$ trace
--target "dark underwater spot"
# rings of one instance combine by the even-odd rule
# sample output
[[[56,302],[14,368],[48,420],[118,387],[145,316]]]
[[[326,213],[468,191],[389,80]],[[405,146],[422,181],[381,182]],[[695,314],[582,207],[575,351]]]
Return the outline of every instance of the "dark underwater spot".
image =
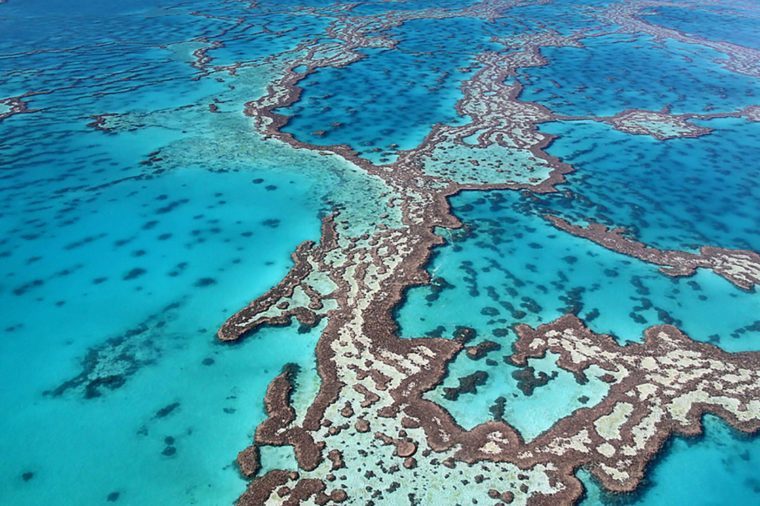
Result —
[[[174,444],[175,440],[175,438],[171,436],[167,436],[164,438],[164,442],[167,446],[171,446]]]
[[[203,359],[201,363],[205,366],[210,366],[214,364],[215,362],[215,360],[214,359],[210,357],[207,357]]]
[[[273,191],[277,189],[277,186],[275,185],[268,185],[264,188],[268,191]]]
[[[163,241],[168,239],[172,237],[172,234],[170,233],[163,233],[157,237],[158,240]]]
[[[494,403],[489,409],[495,420],[503,421],[505,410],[506,399],[502,395],[496,399]]]
[[[155,413],[154,418],[159,419],[164,418],[168,416],[172,413],[180,406],[180,402],[175,402],[161,408]]]
[[[133,268],[123,276],[124,281],[125,280],[130,280],[135,279],[145,274],[147,270],[140,268]]]
[[[176,447],[172,446],[166,446],[161,453],[161,454],[165,456],[170,457],[176,454]]]
[[[280,220],[278,219],[268,219],[261,222],[264,226],[271,228],[277,228],[280,224]]]
[[[264,182],[264,179],[260,178],[256,178],[252,180],[253,185],[254,184],[260,184]]]
[[[224,413],[229,414],[234,414],[236,411],[236,409],[234,408],[225,407],[227,408],[223,408]]]
[[[535,375],[535,369],[531,366],[511,372],[512,376],[517,382],[517,387],[522,391],[525,396],[531,396],[535,388],[543,386],[553,379],[557,377],[558,373],[557,371],[553,371],[551,375],[549,375],[542,371]]]
[[[95,241],[105,236],[107,234],[100,234],[98,235],[88,236],[81,239],[68,244],[64,246],[64,250],[70,250],[75,249]]]
[[[30,289],[36,287],[42,286],[45,282],[41,279],[37,279],[30,282],[24,284],[18,287],[13,290],[14,295],[19,296],[23,295]]]
[[[98,387],[105,387],[111,390],[116,390],[125,384],[126,378],[122,375],[109,375],[111,376],[100,377],[92,380],[86,385],[85,392],[85,399],[93,399],[102,395]]]
[[[439,326],[434,329],[425,333],[426,337],[442,337],[442,336],[446,330],[447,329],[443,326]]]
[[[115,502],[119,499],[120,495],[120,493],[116,491],[112,492],[107,495],[107,501],[110,502]]]
[[[181,200],[174,201],[163,207],[161,207],[155,210],[155,214],[165,214],[170,212],[176,208],[188,202],[188,199],[179,199]]]
[[[314,327],[306,324],[299,324],[297,331],[298,334],[308,334],[311,330]]]
[[[22,473],[21,477],[24,482],[27,482],[34,478],[34,472],[28,471],[26,471]]]
[[[215,279],[207,277],[205,277],[197,280],[194,284],[195,287],[205,287],[213,285],[217,283]]]
[[[459,387],[444,387],[444,396],[447,400],[456,401],[461,394],[467,393],[476,394],[477,392],[477,387],[485,384],[488,378],[488,373],[485,371],[478,371],[466,376],[458,378]]]
[[[178,276],[180,274],[185,270],[187,266],[187,262],[181,262],[176,265],[174,269],[168,273],[169,276],[174,277]]]
[[[145,250],[139,249],[140,250],[136,250],[131,253],[131,256],[136,257],[140,257],[145,255],[146,254]]]

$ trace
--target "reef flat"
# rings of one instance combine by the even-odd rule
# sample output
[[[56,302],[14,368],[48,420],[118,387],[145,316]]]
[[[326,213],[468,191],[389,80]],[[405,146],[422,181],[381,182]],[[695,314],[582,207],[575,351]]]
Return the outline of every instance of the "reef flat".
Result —
[[[447,413],[422,397],[446,375],[446,364],[463,349],[465,338],[401,340],[392,316],[408,287],[431,282],[424,268],[432,247],[441,243],[434,227],[459,228],[445,198],[465,189],[506,189],[554,193],[572,168],[543,151],[552,138],[540,132],[536,125],[558,119],[549,109],[519,99],[523,86],[510,80],[519,68],[546,65],[539,48],[552,46],[579,47],[588,33],[564,36],[552,31],[497,40],[508,52],[481,54],[476,59],[479,70],[463,84],[457,112],[469,120],[464,126],[437,125],[418,148],[399,153],[396,163],[378,166],[359,157],[349,146],[313,146],[280,131],[288,119],[273,112],[300,99],[299,81],[321,66],[345,65],[349,55],[315,58],[316,51],[297,61],[265,98],[249,104],[247,111],[266,134],[300,148],[319,149],[348,159],[392,187],[388,207],[401,207],[401,225],[378,224],[379,232],[356,237],[342,232],[340,213],[325,222],[321,245],[304,245],[287,280],[228,321],[218,333],[222,340],[235,340],[263,325],[295,318],[308,325],[325,316],[329,321],[316,350],[322,386],[302,423],[297,424],[288,403],[291,376],[283,372],[267,393],[268,421],[257,430],[255,444],[238,457],[247,475],[255,476],[257,446],[293,444],[301,472],[274,471],[254,480],[240,502],[260,505],[274,494],[297,502],[313,496],[317,502],[344,502],[353,495],[343,482],[357,483],[354,473],[374,477],[375,485],[357,492],[382,502],[409,495],[424,503],[436,500],[418,487],[435,485],[436,493],[452,494],[465,485],[468,496],[517,503],[575,502],[583,493],[572,472],[587,466],[609,491],[635,490],[649,461],[672,433],[699,434],[702,412],[721,414],[733,426],[752,433],[760,427],[756,388],[759,354],[736,355],[738,369],[726,370],[732,358],[714,347],[702,348],[674,328],[649,328],[643,350],[632,363],[611,337],[593,337],[576,318],[565,317],[535,333],[519,327],[513,362],[525,363],[528,356],[540,357],[549,349],[558,354],[558,366],[579,375],[591,364],[600,366],[603,381],[615,385],[599,405],[575,411],[527,446],[515,429],[503,422],[488,422],[466,432]],[[640,259],[667,266],[669,275],[691,275],[697,267],[711,267],[741,288],[750,289],[758,282],[758,253],[704,248],[701,257],[690,253],[659,252],[600,228],[579,229],[556,217],[548,217],[554,225]],[[628,133],[651,132],[658,140],[707,134],[709,130],[692,129],[668,115],[625,112],[610,123]],[[642,28],[635,11],[657,3],[610,8],[602,17],[623,25],[621,32],[647,33],[660,37],[685,38],[647,25]],[[746,56],[750,49],[719,46],[729,57],[728,69],[753,75],[756,71]],[[332,36],[345,42],[345,51],[382,44],[335,27]],[[320,295],[308,279],[328,277],[336,288]],[[566,336],[567,342],[541,346],[530,343],[540,336]],[[512,6],[497,2],[483,2],[490,17]],[[294,305],[295,291],[308,294],[308,304]],[[652,382],[636,375],[648,370],[663,376]],[[381,29],[402,22],[392,16],[379,21]],[[334,299],[336,308],[321,313],[323,299]],[[451,487],[433,477],[438,466]],[[594,360],[605,352],[610,353],[609,363]],[[498,485],[492,480],[507,475],[513,479]],[[665,363],[686,369],[668,370]],[[622,380],[629,372],[639,379]],[[410,470],[416,481],[403,478]],[[592,36],[605,34],[601,26]],[[736,385],[722,385],[720,377]]]
[[[114,68],[109,78],[82,78],[78,87],[55,79],[33,88],[29,72],[7,70],[0,126],[48,121],[59,113],[74,125],[43,141],[42,165],[70,138],[83,138],[63,175],[41,191],[63,201],[48,220],[61,227],[83,225],[52,244],[65,253],[66,269],[17,281],[15,268],[3,293],[33,316],[59,280],[80,272],[98,294],[119,283],[95,308],[112,307],[114,298],[129,292],[133,315],[86,338],[67,358],[80,361],[45,377],[41,403],[108,403],[117,395],[143,396],[153,402],[128,423],[139,438],[160,438],[162,459],[180,459],[198,424],[204,433],[183,465],[228,455],[223,475],[247,480],[182,497],[169,486],[158,495],[120,488],[99,496],[215,503],[236,499],[238,504],[569,504],[623,497],[647,503],[647,476],[667,455],[673,438],[701,436],[711,415],[747,437],[753,449],[760,426],[760,298],[760,210],[757,205],[760,51],[754,47],[659,24],[659,8],[704,11],[723,2],[483,0],[471,2],[261,2],[159,6],[138,19],[193,19],[171,42],[155,36],[140,70]],[[29,225],[46,238],[46,207],[24,162],[25,133],[8,134],[15,169],[3,190],[23,203],[3,208],[9,216],[41,212]],[[43,242],[18,259],[13,239],[3,239],[3,254],[21,266],[47,262]],[[122,221],[87,222],[87,203],[100,210],[123,205]],[[114,143],[92,174],[79,174],[88,149]],[[732,2],[724,22],[736,17],[760,22],[760,10],[750,3]],[[6,334],[25,335],[36,324],[15,311],[7,317]],[[182,380],[159,403],[150,388],[176,373]],[[236,431],[220,451],[213,439],[228,427]],[[393,109],[399,89],[416,108]],[[5,56],[9,60],[34,59],[35,48]],[[6,227],[10,237],[26,235],[16,219]],[[119,270],[90,260],[89,255],[110,257]],[[751,498],[758,485],[748,479],[739,493]],[[86,301],[58,317],[85,315]],[[441,46],[426,51],[426,29]],[[189,413],[167,434],[162,424]],[[151,87],[183,94],[155,97]],[[98,40],[89,51],[114,44]],[[88,251],[80,262],[70,251]]]

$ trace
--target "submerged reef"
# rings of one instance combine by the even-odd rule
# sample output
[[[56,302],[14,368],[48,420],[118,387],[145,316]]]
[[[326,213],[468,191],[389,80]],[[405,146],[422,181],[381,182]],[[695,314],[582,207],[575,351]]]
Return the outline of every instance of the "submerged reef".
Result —
[[[746,250],[734,250],[706,246],[701,248],[698,254],[688,252],[656,249],[628,237],[623,229],[612,229],[597,223],[591,223],[586,228],[573,225],[563,219],[556,216],[545,217],[557,228],[574,235],[588,239],[610,249],[650,263],[662,266],[661,271],[670,276],[689,276],[694,274],[697,268],[705,268],[713,271],[738,287],[748,290],[753,289],[755,285],[760,284],[760,254]]]
[[[38,112],[38,110],[29,108],[28,101],[24,100],[30,97],[41,93],[28,92],[19,96],[11,97],[0,99],[0,121],[2,121],[16,115]]]
[[[574,474],[581,467],[590,471],[609,492],[633,491],[642,480],[647,466],[672,434],[700,434],[703,413],[716,414],[738,429],[752,434],[760,429],[760,353],[729,353],[691,339],[671,325],[649,327],[643,343],[621,346],[611,336],[594,334],[576,317],[569,315],[535,329],[521,324],[510,361],[525,366],[548,351],[558,355],[557,365],[582,379],[591,368],[611,387],[600,403],[575,410],[529,443],[501,417],[466,431],[440,406],[423,395],[441,383],[451,362],[464,351],[476,361],[496,346],[465,347],[464,337],[400,339],[393,313],[410,287],[432,282],[426,268],[432,248],[444,242],[435,230],[461,228],[446,199],[463,190],[510,189],[540,194],[556,192],[573,168],[545,151],[554,138],[537,128],[542,122],[579,120],[558,115],[541,105],[520,100],[522,89],[516,70],[548,64],[540,48],[555,46],[581,47],[586,37],[623,32],[670,38],[719,50],[730,58],[721,64],[731,71],[758,76],[756,50],[702,40],[640,21],[637,14],[658,2],[625,2],[602,10],[595,18],[615,25],[564,35],[552,29],[493,39],[503,49],[478,55],[472,65],[476,71],[463,82],[456,110],[467,121],[461,125],[436,124],[418,147],[400,152],[395,162],[377,165],[347,145],[312,145],[282,130],[290,118],[277,112],[301,99],[299,83],[322,67],[344,67],[364,57],[359,49],[396,47],[387,31],[413,19],[439,19],[447,16],[497,18],[521,2],[483,1],[462,10],[430,9],[352,16],[350,8],[328,28],[329,41],[305,43],[263,96],[245,104],[255,128],[272,141],[346,160],[386,184],[386,207],[400,213],[400,221],[390,222],[384,214],[360,234],[353,233],[340,209],[324,219],[321,242],[304,242],[293,255],[294,267],[278,285],[230,318],[217,333],[222,341],[236,341],[266,325],[285,325],[294,318],[309,327],[328,319],[315,351],[322,386],[300,420],[291,402],[295,372],[287,368],[270,385],[265,402],[269,418],[257,428],[252,446],[242,451],[237,459],[244,474],[253,479],[240,504],[262,504],[270,500],[294,504],[310,499],[319,504],[348,501],[433,503],[443,493],[462,503],[481,500],[523,504],[572,503],[582,497],[583,487]],[[597,223],[584,230],[556,216],[546,217],[559,229],[660,267],[665,275],[688,276],[698,268],[708,268],[748,291],[758,282],[760,259],[757,253],[704,246],[699,253],[657,250]],[[700,115],[670,115],[666,106],[662,112],[626,111],[609,118],[594,118],[629,134],[650,134],[657,140],[710,134],[710,130],[690,123]],[[272,470],[258,477],[260,447],[293,445],[299,469]],[[459,379],[459,387],[445,389],[451,399],[476,390],[488,377],[483,371]],[[526,369],[519,377],[526,391],[547,383],[551,378]],[[753,109],[714,116],[749,117]]]

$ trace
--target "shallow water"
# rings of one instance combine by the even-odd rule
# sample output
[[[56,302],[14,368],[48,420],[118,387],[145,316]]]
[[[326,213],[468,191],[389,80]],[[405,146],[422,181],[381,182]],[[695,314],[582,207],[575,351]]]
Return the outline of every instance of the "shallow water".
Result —
[[[668,445],[667,450],[651,469],[651,473],[642,489],[631,495],[615,496],[603,493],[593,479],[585,472],[578,473],[587,489],[587,497],[580,503],[587,506],[601,504],[748,504],[756,502],[759,486],[756,469],[760,459],[760,445],[732,429],[714,417],[706,416],[704,420],[705,432],[703,436],[692,438],[676,438]]]
[[[463,427],[469,428],[494,418],[493,409],[499,398],[506,398],[504,419],[519,429],[526,439],[531,439],[574,410],[597,402],[606,394],[606,386],[591,374],[589,383],[579,385],[571,374],[557,367],[554,360],[530,361],[535,369],[557,377],[525,396],[513,374],[520,370],[508,361],[515,335],[512,328],[516,323],[545,324],[569,312],[580,316],[594,332],[611,334],[622,341],[640,341],[646,328],[663,323],[675,324],[695,340],[710,342],[732,352],[760,350],[760,334],[756,328],[760,302],[756,293],[744,292],[713,273],[702,271],[690,278],[670,278],[658,272],[656,267],[608,250],[589,241],[563,234],[538,215],[523,212],[528,199],[514,192],[465,192],[453,199],[454,211],[465,224],[464,230],[444,233],[449,243],[437,249],[428,269],[434,277],[431,285],[411,289],[397,316],[405,337],[437,336],[452,337],[460,326],[475,328],[478,337],[470,345],[486,340],[497,342],[502,347],[475,361],[462,353],[449,367],[448,378],[427,396],[446,407]],[[446,390],[477,371],[485,371],[488,377],[475,394],[462,394],[455,402],[445,397]]]
[[[0,262],[1,401],[6,413],[0,423],[1,439],[0,487],[3,504],[32,504],[49,501],[73,504],[120,503],[220,504],[232,502],[245,486],[233,461],[265,414],[261,403],[267,384],[289,361],[301,365],[304,403],[316,388],[313,350],[320,328],[303,335],[296,327],[266,330],[237,347],[217,345],[214,332],[229,314],[276,283],[290,269],[290,254],[300,241],[318,238],[323,192],[294,166],[272,170],[272,160],[218,158],[224,151],[197,154],[174,168],[142,163],[153,151],[179,145],[215,145],[215,135],[230,135],[230,126],[246,125],[238,109],[215,121],[194,111],[169,118],[153,112],[223,96],[226,86],[213,80],[194,81],[187,52],[154,45],[170,42],[158,27],[170,26],[175,37],[216,28],[217,21],[190,16],[187,9],[155,10],[156,2],[121,9],[110,4],[82,5],[70,23],[93,24],[94,30],[73,30],[59,22],[67,12],[63,5],[31,3],[3,5],[12,16],[1,20],[6,27],[0,62],[2,96],[34,89],[60,89],[34,99],[33,106],[50,112],[17,116],[1,124],[0,153],[3,161]],[[103,134],[85,126],[92,114],[128,111],[145,112],[119,133]],[[63,60],[55,51],[13,57],[43,44],[53,49],[57,38],[74,47]],[[48,37],[43,43],[17,21],[31,22]],[[77,87],[66,88],[73,76],[83,78]]]

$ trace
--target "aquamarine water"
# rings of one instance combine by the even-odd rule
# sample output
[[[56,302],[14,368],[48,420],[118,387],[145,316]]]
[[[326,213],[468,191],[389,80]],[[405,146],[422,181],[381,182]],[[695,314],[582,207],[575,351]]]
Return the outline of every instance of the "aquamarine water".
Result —
[[[325,31],[344,2],[306,1],[219,2],[11,0],[0,5],[0,99],[24,95],[32,112],[0,120],[0,450],[0,504],[231,504],[247,487],[233,460],[265,416],[262,400],[267,386],[287,362],[300,365],[294,402],[301,416],[320,387],[313,352],[326,322],[310,330],[298,325],[264,329],[237,345],[218,344],[214,334],[227,317],[276,284],[292,266],[291,253],[301,241],[320,239],[320,219],[336,208],[357,234],[374,229],[390,188],[345,161],[263,138],[243,113],[245,103],[263,95],[301,42],[329,38]],[[663,141],[616,131],[608,125],[583,119],[542,124],[540,130],[558,136],[547,151],[577,168],[558,193],[538,196],[514,191],[463,192],[452,199],[453,211],[465,227],[437,232],[448,242],[436,249],[428,267],[434,284],[411,289],[396,314],[403,337],[453,336],[461,325],[475,329],[476,343],[492,339],[502,347],[475,361],[462,354],[450,364],[447,378],[425,396],[446,408],[465,429],[499,417],[532,439],[575,410],[601,401],[609,387],[594,378],[582,385],[550,357],[529,364],[549,379],[527,396],[509,361],[516,323],[544,324],[570,311],[584,319],[593,331],[613,334],[622,342],[640,340],[645,328],[661,323],[674,323],[692,337],[732,352],[760,350],[760,298],[703,269],[690,278],[667,278],[653,266],[561,232],[541,217],[545,213],[627,227],[639,240],[661,248],[694,250],[703,245],[760,250],[759,124],[739,117],[697,122],[715,131],[701,138]],[[599,25],[571,0],[517,7],[511,15],[492,21],[467,17],[410,20],[387,33],[400,42],[395,50],[362,49],[365,58],[344,68],[322,68],[304,80],[302,100],[279,112],[293,116],[285,129],[301,141],[321,146],[347,144],[378,165],[394,162],[400,150],[416,148],[436,123],[465,124],[455,109],[463,82],[478,71],[477,54],[500,49],[493,39],[548,28],[565,34]],[[586,39],[583,48],[545,48],[548,66],[521,69],[516,76],[525,86],[521,98],[570,116],[608,116],[633,108],[695,113],[735,111],[758,102],[757,78],[731,72],[715,62],[724,56],[709,48],[617,33]],[[707,416],[704,438],[674,440],[653,465],[643,489],[623,500],[635,504],[755,503],[760,495],[756,472],[760,443]],[[709,38],[757,48],[757,20],[740,13],[658,7],[647,20]],[[364,2],[354,8],[355,16],[435,7],[455,9],[475,2],[418,0],[403,2]],[[268,447],[262,454],[263,470],[295,467],[291,448]],[[479,370],[488,374],[474,392],[447,399],[446,391]],[[581,471],[589,505],[617,502]],[[212,61],[201,65],[192,52],[206,48]],[[102,113],[107,132],[89,126]]]
[[[153,1],[121,7],[109,2],[90,3],[16,2],[3,6],[0,75],[3,97],[32,90],[55,90],[34,99],[33,107],[46,110],[44,114],[20,115],[0,124],[2,131],[1,297],[2,349],[0,356],[2,423],[1,503],[8,504],[98,504],[108,500],[131,504],[216,504],[232,502],[245,486],[232,461],[264,416],[261,400],[269,382],[288,361],[300,364],[305,397],[316,388],[313,349],[320,328],[305,334],[295,327],[265,330],[256,339],[235,347],[217,345],[214,332],[230,313],[277,282],[290,266],[289,253],[304,239],[318,239],[323,190],[300,170],[307,158],[288,165],[273,152],[260,158],[224,156],[223,136],[249,136],[238,104],[214,118],[189,108],[184,116],[160,113],[173,107],[207,103],[230,92],[227,84],[210,78],[196,81],[181,40],[230,24],[190,15],[191,6],[163,8]],[[134,112],[139,116],[123,131],[107,135],[86,126],[92,114]],[[141,164],[156,150],[183,149],[184,144],[197,152],[172,168]],[[260,47],[258,56],[291,47],[297,36],[277,48],[250,34]],[[256,94],[256,76],[266,79],[266,70],[258,70],[240,92]]]
[[[712,272],[701,272],[690,278],[667,278],[655,267],[610,251],[588,241],[563,234],[539,216],[525,211],[530,199],[513,192],[466,192],[453,199],[454,208],[465,224],[465,230],[445,234],[448,244],[437,249],[429,268],[433,278],[432,286],[412,288],[397,315],[404,337],[433,336],[453,337],[461,325],[476,329],[478,336],[470,345],[490,339],[502,347],[475,361],[462,353],[450,366],[448,378],[427,396],[447,408],[463,427],[470,428],[494,418],[493,410],[501,397],[507,401],[503,418],[519,429],[526,439],[532,439],[561,418],[586,405],[593,405],[606,394],[607,386],[592,376],[587,384],[578,384],[572,374],[557,367],[553,360],[530,361],[536,372],[558,375],[529,395],[522,392],[514,375],[520,370],[508,360],[515,337],[512,326],[523,321],[532,326],[549,322],[566,313],[577,314],[596,332],[611,334],[625,341],[640,341],[646,327],[663,323],[675,324],[696,340],[710,342],[732,352],[758,350],[757,316],[760,312],[760,301],[754,293],[743,292]],[[459,379],[469,376],[483,370],[488,377],[474,394],[463,394],[456,400],[446,399],[446,389],[458,386]]]

